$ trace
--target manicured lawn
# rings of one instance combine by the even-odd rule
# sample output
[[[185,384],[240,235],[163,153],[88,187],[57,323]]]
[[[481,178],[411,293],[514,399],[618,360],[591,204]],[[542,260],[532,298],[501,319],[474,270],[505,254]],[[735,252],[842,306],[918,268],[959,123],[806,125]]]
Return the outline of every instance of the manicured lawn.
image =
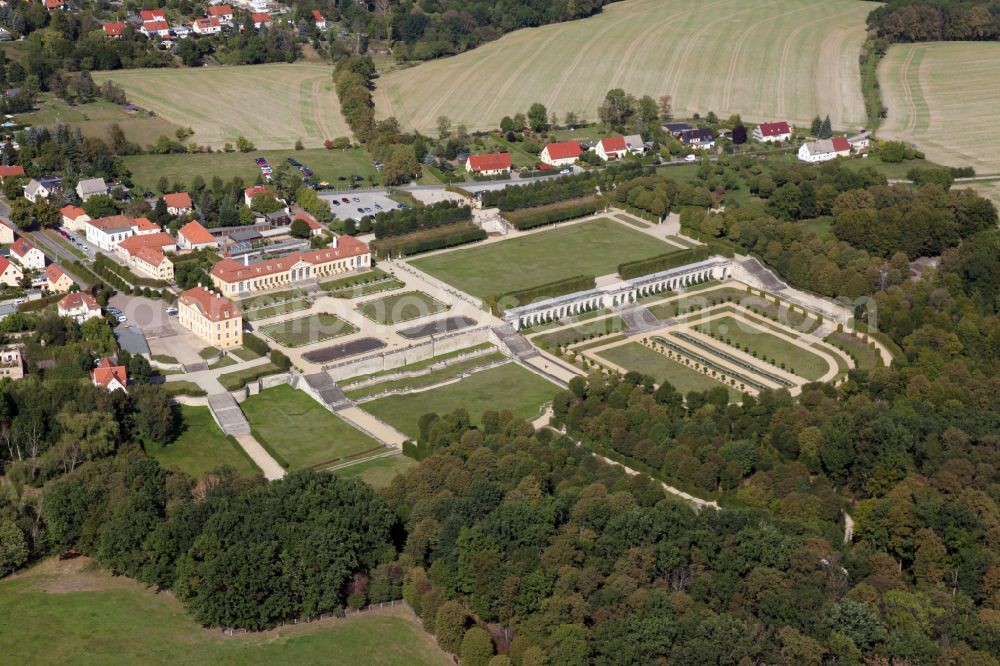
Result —
[[[829,367],[826,361],[820,357],[756,326],[751,326],[726,315],[705,324],[698,324],[694,328],[704,333],[714,334],[730,344],[766,360],[774,359],[775,365],[784,365],[787,370],[801,377],[811,380],[817,380],[828,371]]]
[[[279,372],[279,368],[271,363],[267,363],[262,365],[252,367],[220,375],[218,380],[226,390],[233,391],[241,388],[251,381],[255,381],[262,377]]]
[[[279,344],[289,347],[296,347],[355,333],[358,329],[352,324],[335,315],[326,313],[318,313],[261,327],[259,331],[275,340]]]
[[[417,291],[411,291],[403,293],[394,294],[362,303],[356,309],[366,317],[378,323],[390,325],[415,319],[447,310],[449,306],[423,292]]]
[[[622,319],[618,316],[612,316],[594,321],[585,321],[575,326],[565,328],[535,337],[532,341],[547,349],[552,349],[561,345],[567,345],[587,339],[593,336],[601,336],[625,331],[627,327]]]
[[[218,354],[220,350],[214,347],[206,347],[199,351],[199,356],[203,359],[208,359],[212,358]]]
[[[244,312],[244,319],[254,321],[267,318],[307,309],[311,306],[308,301],[304,299],[299,300],[291,301],[276,305],[250,310]]]
[[[234,439],[224,434],[215,422],[207,407],[196,407],[180,405],[183,422],[181,435],[173,442],[163,447],[147,444],[146,449],[148,453],[166,467],[176,466],[188,474],[199,479],[206,473],[224,464],[231,466],[243,475],[256,473],[258,468],[238,445]]]
[[[560,388],[517,364],[510,363],[492,369],[477,373],[457,383],[415,394],[390,396],[365,403],[362,408],[415,439],[418,433],[418,420],[424,413],[435,412],[441,415],[451,412],[460,407],[466,409],[473,423],[481,423],[481,414],[487,410],[510,410],[515,416],[531,420],[538,415],[541,405],[550,400]]]
[[[185,380],[166,382],[161,385],[168,394],[175,395],[185,395],[193,397],[205,396],[207,393],[194,382]]]
[[[405,287],[405,283],[397,279],[393,278],[375,283],[345,288],[332,292],[333,296],[341,298],[354,299],[378,293],[395,290]]]
[[[472,248],[452,251],[413,261],[413,265],[466,292],[480,297],[524,289],[579,275],[598,276],[615,273],[621,262],[643,259],[680,250],[653,237],[609,219],[599,219],[590,222],[574,224]]]
[[[451,663],[404,608],[291,626],[229,638],[217,630],[203,629],[193,621],[173,594],[161,593],[125,577],[114,577],[87,558],[63,561],[52,558],[15,577],[0,581],[0,617],[4,617],[0,640],[0,661],[9,664],[72,664],[92,666],[148,664],[243,666],[279,664],[325,664],[335,666],[370,664],[378,666],[443,665]]]
[[[335,291],[388,278],[390,274],[376,267],[369,271],[348,277],[340,278],[319,283],[320,288],[326,291]]]
[[[458,377],[469,370],[502,360],[507,357],[498,351],[493,353],[464,360],[454,363],[444,368],[419,376],[381,382],[358,389],[344,391],[348,397],[355,400],[389,390],[400,389],[416,389],[441,383]]]
[[[681,393],[686,394],[693,391],[702,392],[724,385],[703,374],[678,363],[659,353],[644,346],[637,342],[630,342],[595,354],[627,370],[633,370],[652,376],[657,384],[668,382]],[[726,387],[730,394],[730,401],[739,401],[742,395],[731,387]]]
[[[335,151],[316,148],[299,151],[290,150],[256,150],[249,153],[226,153],[222,152],[160,155],[152,154],[130,156],[123,158],[126,166],[132,171],[134,181],[143,188],[153,190],[161,176],[166,176],[171,183],[178,181],[189,184],[198,174],[209,183],[215,175],[227,181],[237,176],[249,184],[254,182],[261,173],[254,160],[259,156],[263,156],[274,169],[286,161],[287,157],[292,157],[313,170],[317,182],[327,181],[334,188],[347,188],[350,184],[349,180],[339,181],[338,176],[349,178],[355,174],[367,179],[373,176],[378,183],[378,175],[367,153],[361,149],[339,150]]]
[[[291,470],[315,466],[378,447],[378,443],[334,415],[304,392],[285,385],[268,389],[242,403],[241,407],[259,441],[279,456],[279,462],[285,461]]]
[[[332,471],[335,475],[345,478],[360,478],[377,489],[387,487],[397,475],[405,472],[418,464],[418,462],[402,454],[398,454],[360,463]]]
[[[235,365],[238,361],[231,356],[228,355],[221,358],[217,361],[209,366],[211,369],[215,369],[227,367],[233,365]]]
[[[243,361],[253,360],[260,357],[260,354],[245,347],[238,347],[240,348],[233,349],[228,352]]]
[[[858,337],[842,331],[839,332],[835,331],[825,339],[825,341],[846,351],[853,356],[859,369],[869,370],[882,365],[881,356]]]

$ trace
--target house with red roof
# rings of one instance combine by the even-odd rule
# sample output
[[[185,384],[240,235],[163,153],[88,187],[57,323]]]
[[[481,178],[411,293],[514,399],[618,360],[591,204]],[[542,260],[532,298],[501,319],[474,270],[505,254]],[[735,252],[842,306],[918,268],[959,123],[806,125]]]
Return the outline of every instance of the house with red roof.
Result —
[[[6,257],[0,256],[0,284],[13,287],[18,286],[20,282],[24,277],[22,269],[16,264],[8,260]]]
[[[312,12],[312,16],[314,21],[315,27],[319,30],[327,30],[328,24],[326,20],[318,9],[314,9]]]
[[[791,128],[787,122],[783,121],[782,122],[764,123],[759,124],[752,132],[753,138],[759,142],[769,142],[774,143],[791,140],[792,132]]]
[[[19,165],[5,166],[0,165],[0,182],[7,177],[14,176],[24,176],[25,172],[24,167]]]
[[[233,10],[231,6],[227,4],[222,4],[209,7],[207,10],[208,17],[217,19],[221,22],[230,22],[233,20],[234,16]]]
[[[118,366],[112,365],[110,359],[104,357],[91,373],[92,382],[96,386],[110,391],[121,390],[127,393],[127,371],[125,366]]]
[[[837,158],[850,156],[853,147],[845,136],[836,136],[829,139],[824,139],[803,144],[799,149],[797,155],[799,160],[809,163],[815,163],[829,161]]]
[[[60,317],[71,317],[81,324],[90,319],[101,317],[101,308],[94,297],[84,292],[74,292],[66,295],[57,303],[57,311]]]
[[[140,10],[140,18],[143,23],[154,21],[166,21],[165,11],[162,9],[154,9],[150,10]]]
[[[510,173],[512,165],[512,161],[509,153],[497,153],[495,154],[486,154],[470,155],[467,160],[465,167],[467,171],[474,174],[487,176],[491,176]]]
[[[170,35],[170,27],[166,20],[154,20],[150,21],[145,21],[140,29],[143,34],[149,38],[158,37],[164,38]]]
[[[158,280],[172,281],[174,276],[173,263],[167,258],[165,253],[176,251],[176,241],[166,233],[161,231],[153,234],[134,235],[121,241],[115,248],[115,253],[127,262],[128,266],[134,270]]]
[[[102,24],[103,30],[106,36],[110,38],[120,38],[124,35],[126,28],[125,22],[110,22]]]
[[[580,143],[576,141],[569,141],[565,142],[552,143],[545,146],[541,152],[540,157],[542,162],[551,166],[565,166],[574,164],[582,153]]]
[[[600,139],[593,149],[597,156],[606,161],[619,159],[625,156],[628,152],[625,138],[621,136]]]
[[[60,209],[62,217],[62,226],[73,231],[85,231],[85,224],[91,220],[89,215],[81,208],[71,205],[67,205]]]
[[[244,196],[245,204],[249,207],[251,204],[253,197],[260,195],[264,195],[273,197],[279,201],[283,202],[278,192],[271,188],[259,185],[255,185],[244,189]]]
[[[223,349],[242,345],[242,312],[232,301],[200,285],[181,293],[178,299],[178,320],[181,325],[190,330],[209,345]]]
[[[210,272],[215,287],[225,297],[241,297],[249,294],[281,288],[286,288],[290,285],[322,279],[371,267],[371,253],[367,244],[351,236],[334,237],[330,248],[294,253],[281,258],[267,259],[251,263],[245,257],[243,263],[230,258],[225,258],[215,264]]]
[[[44,0],[44,4],[47,10],[51,11],[56,10],[65,10],[65,4],[64,0]]]
[[[35,247],[24,238],[20,238],[10,247],[10,256],[14,258],[21,266],[24,270],[36,270],[40,271],[45,269],[46,262],[46,258],[42,251]]]
[[[191,221],[182,227],[178,232],[178,238],[177,243],[179,248],[187,250],[196,250],[204,248],[209,248],[214,249],[218,247],[218,240],[202,225],[196,221]]]
[[[262,28],[271,28],[273,24],[271,17],[268,12],[254,12],[252,15],[252,19],[254,26],[258,30]]]
[[[41,286],[51,294],[68,292],[74,284],[73,280],[55,264],[50,264],[46,269],[44,273],[44,281]]]
[[[223,28],[221,22],[218,18],[212,17],[206,18],[199,18],[195,20],[192,26],[193,32],[200,35],[210,35],[219,34]]]
[[[167,212],[174,216],[179,216],[187,214],[194,210],[193,203],[188,193],[184,192],[165,194],[163,198],[167,208]]]
[[[297,220],[303,220],[310,229],[310,236],[316,236],[321,234],[324,227],[313,215],[304,210],[299,210],[294,215],[292,219],[292,224]]]

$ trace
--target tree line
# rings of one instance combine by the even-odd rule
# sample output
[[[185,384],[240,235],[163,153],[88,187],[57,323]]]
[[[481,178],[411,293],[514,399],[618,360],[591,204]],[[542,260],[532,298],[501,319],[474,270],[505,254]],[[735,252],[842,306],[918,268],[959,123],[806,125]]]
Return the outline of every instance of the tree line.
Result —
[[[938,41],[995,41],[1000,39],[1000,3],[995,0],[892,0],[869,13],[867,20],[869,30],[888,43]]]

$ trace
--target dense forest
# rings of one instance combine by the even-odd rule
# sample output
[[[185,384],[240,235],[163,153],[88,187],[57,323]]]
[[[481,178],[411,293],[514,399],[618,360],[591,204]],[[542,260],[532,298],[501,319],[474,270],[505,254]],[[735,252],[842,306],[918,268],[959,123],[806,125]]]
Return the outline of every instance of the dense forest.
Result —
[[[892,0],[870,12],[867,20],[869,29],[878,37],[890,42],[959,41],[994,41],[1000,39],[1000,3],[996,0]]]

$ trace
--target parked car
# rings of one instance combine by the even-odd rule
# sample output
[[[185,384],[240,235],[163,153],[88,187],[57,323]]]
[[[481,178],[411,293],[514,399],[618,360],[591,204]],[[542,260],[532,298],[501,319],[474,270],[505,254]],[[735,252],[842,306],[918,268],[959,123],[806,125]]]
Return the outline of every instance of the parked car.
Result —
[[[346,181],[347,179],[347,177],[343,176],[339,176],[338,179],[338,181]]]
[[[357,210],[360,213],[364,213],[364,208],[360,207],[358,207]]]
[[[332,199],[331,202],[334,205],[339,205],[340,202],[338,200],[334,199]]]
[[[353,176],[353,180],[356,182],[360,182],[364,181],[364,178],[356,175],[357,176]]]
[[[342,200],[343,203],[350,203],[350,199],[347,197],[343,197]]]
[[[684,160],[688,162],[693,162],[697,161],[697,156],[693,154],[685,156]]]
[[[117,315],[121,314],[121,310],[119,308],[115,307],[108,307],[107,309],[109,313],[116,315]]]
[[[124,315],[119,315],[116,317],[116,321],[120,323],[123,323],[127,321],[127,317]]]
[[[166,314],[167,314],[171,316],[177,315],[179,312],[178,308],[174,307],[167,307],[165,310]]]
[[[354,197],[353,200],[353,202],[357,203],[361,201],[360,200],[359,197]]]
[[[558,173],[563,174],[568,174],[572,173],[570,169],[563,169]]]
[[[291,166],[296,167],[300,167],[301,165],[297,160],[291,157],[287,157],[287,161]]]
[[[255,159],[256,164],[259,166],[267,164],[267,160],[263,157],[259,157]]]

